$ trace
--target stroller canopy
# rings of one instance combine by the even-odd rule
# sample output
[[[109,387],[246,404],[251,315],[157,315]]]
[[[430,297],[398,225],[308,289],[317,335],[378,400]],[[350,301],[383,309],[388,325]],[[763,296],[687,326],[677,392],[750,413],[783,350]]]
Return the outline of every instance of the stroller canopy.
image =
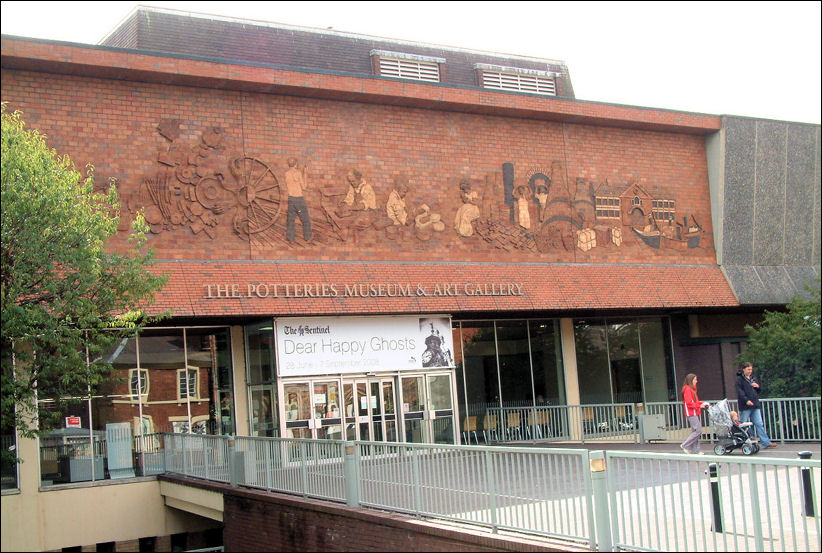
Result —
[[[727,437],[731,434],[732,421],[730,413],[730,409],[728,400],[727,398],[713,404],[708,407],[708,412],[711,424],[716,434],[720,437]]]

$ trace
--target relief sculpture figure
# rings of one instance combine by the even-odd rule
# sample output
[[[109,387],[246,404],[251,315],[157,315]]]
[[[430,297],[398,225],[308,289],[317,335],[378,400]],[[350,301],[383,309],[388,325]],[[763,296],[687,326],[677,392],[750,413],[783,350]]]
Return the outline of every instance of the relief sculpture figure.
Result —
[[[394,226],[403,226],[407,224],[408,220],[408,216],[405,198],[410,187],[404,182],[400,181],[395,184],[395,188],[390,193],[386,206],[386,211]]]
[[[470,184],[467,180],[463,179],[460,184],[460,194],[463,204],[458,210],[455,217],[455,230],[460,236],[469,237],[474,234],[473,222],[480,217],[480,210],[476,203],[478,194],[471,190]]]
[[[296,233],[296,218],[299,217],[302,225],[304,241],[309,241],[312,236],[312,232],[311,221],[303,191],[307,188],[306,175],[306,167],[304,166],[300,169],[297,168],[297,159],[292,157],[286,161],[289,167],[285,174],[285,181],[288,198],[288,204],[286,230],[286,239],[290,242],[294,242]]]
[[[349,186],[345,198],[328,214],[343,241],[347,240],[349,234],[353,232],[355,239],[359,232],[372,226],[376,219],[376,195],[372,186],[366,182],[359,170],[351,169],[346,176]]]
[[[525,185],[520,185],[515,188],[513,194],[515,201],[515,220],[518,225],[525,229],[531,229],[531,221],[529,207],[530,200],[532,195],[530,187]]]

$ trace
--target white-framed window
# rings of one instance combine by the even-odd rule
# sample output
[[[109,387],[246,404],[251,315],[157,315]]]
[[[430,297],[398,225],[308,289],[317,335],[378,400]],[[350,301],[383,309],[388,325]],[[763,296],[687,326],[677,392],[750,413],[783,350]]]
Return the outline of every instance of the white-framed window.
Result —
[[[654,219],[658,220],[671,221],[675,219],[675,200],[652,200],[652,210]]]
[[[177,373],[178,391],[178,399],[182,400],[189,399],[199,399],[199,372],[197,368],[189,368],[185,369],[178,369]]]
[[[475,69],[479,72],[481,87],[489,89],[523,92],[552,96],[556,96],[556,72],[546,71],[482,64],[475,64]]]
[[[440,82],[440,64],[444,64],[446,60],[442,58],[377,50],[372,50],[371,55],[374,62],[375,72],[381,76],[423,81],[430,82]]]
[[[596,207],[596,218],[620,218],[620,198],[616,197],[595,197]]]
[[[130,369],[129,374],[130,398],[136,401],[138,396],[138,391],[139,389],[139,394],[145,401],[147,399],[149,388],[149,375],[147,369]]]
[[[208,426],[208,415],[200,415],[198,416],[192,416],[190,419],[186,416],[170,416],[168,419],[171,424],[173,434],[174,433],[188,433],[190,432],[196,434],[207,434]]]

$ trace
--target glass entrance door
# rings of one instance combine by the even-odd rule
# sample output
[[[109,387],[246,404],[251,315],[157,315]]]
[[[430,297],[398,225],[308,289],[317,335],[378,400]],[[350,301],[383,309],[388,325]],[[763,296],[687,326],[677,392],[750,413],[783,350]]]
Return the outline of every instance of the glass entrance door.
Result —
[[[313,425],[317,439],[342,439],[342,428],[339,387],[339,380],[313,381]]]
[[[395,387],[394,377],[387,378],[367,378],[343,381],[344,429],[344,435],[346,440],[379,441],[398,441]]]
[[[455,443],[455,436],[452,377],[450,373],[426,375],[426,381],[429,400],[429,418],[431,426],[431,438],[434,443]]]
[[[401,377],[403,428],[405,441],[419,443],[455,443],[454,410],[454,389],[450,373],[436,373],[432,374],[405,376]]]
[[[429,429],[425,422],[427,415],[426,410],[427,400],[423,375],[401,376],[401,390],[402,412],[404,427],[404,441],[408,442],[421,443],[429,442]]]
[[[285,438],[312,438],[313,417],[311,388],[309,382],[288,382],[283,384],[283,404],[285,424]]]

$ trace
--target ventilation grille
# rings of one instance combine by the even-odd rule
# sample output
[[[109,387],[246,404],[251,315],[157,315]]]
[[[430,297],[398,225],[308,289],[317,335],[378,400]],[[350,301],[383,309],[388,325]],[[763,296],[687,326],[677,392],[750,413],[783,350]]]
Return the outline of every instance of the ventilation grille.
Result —
[[[526,92],[545,95],[556,95],[556,86],[554,78],[533,75],[487,71],[483,70],[482,75],[484,88],[512,91]]]
[[[380,57],[379,63],[380,73],[381,76],[409,79],[432,82],[440,82],[439,67],[437,63],[412,60]]]

